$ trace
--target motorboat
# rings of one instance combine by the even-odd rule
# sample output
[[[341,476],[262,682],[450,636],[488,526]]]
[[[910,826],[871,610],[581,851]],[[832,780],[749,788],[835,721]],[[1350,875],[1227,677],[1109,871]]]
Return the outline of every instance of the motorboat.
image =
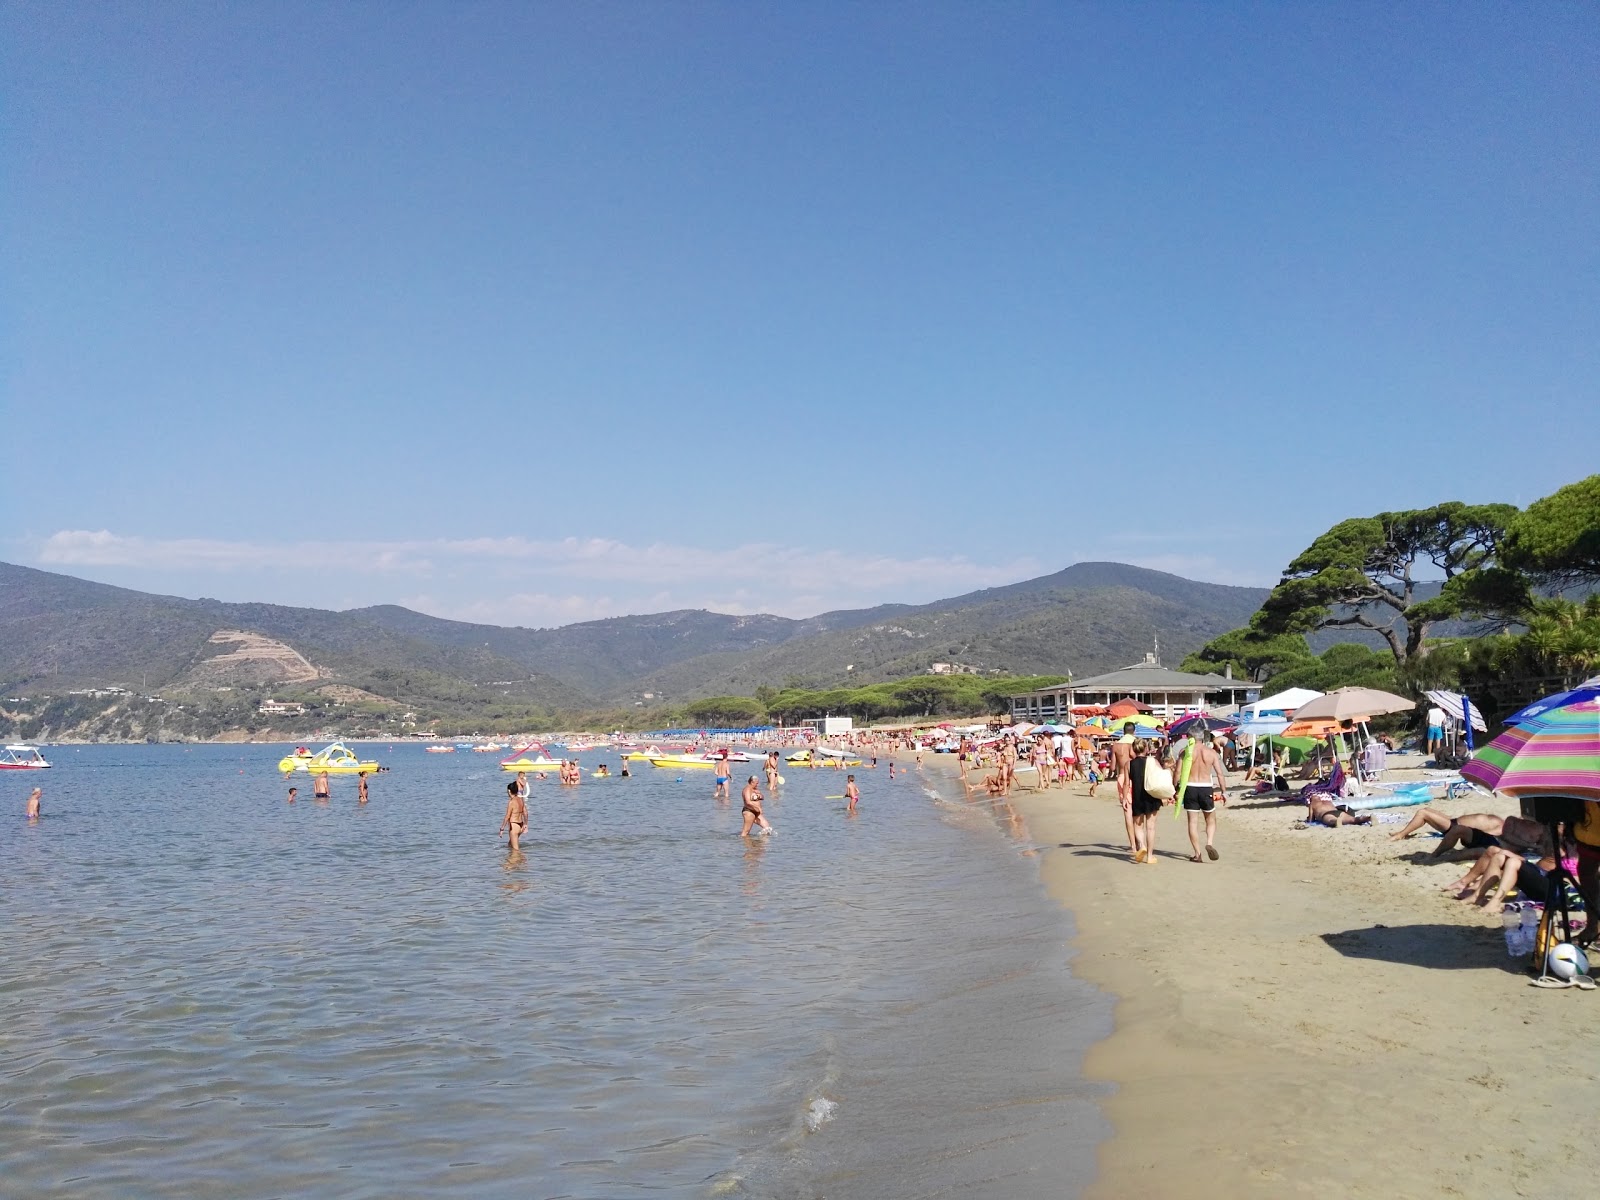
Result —
[[[286,774],[297,772],[312,774],[346,774],[377,773],[380,764],[373,760],[362,760],[341,743],[336,742],[313,754],[303,756],[298,750],[280,760],[278,770]]]
[[[29,745],[6,745],[0,752],[0,769],[11,770],[29,770],[49,768],[51,765],[37,748]]]
[[[471,748],[476,752],[497,752],[506,748],[502,745],[495,742],[489,742],[481,744],[475,745]]]
[[[457,750],[455,746],[447,745],[430,745],[425,748],[427,753],[436,754],[442,754],[453,753]]]
[[[500,762],[501,770],[517,772],[527,771],[534,772],[552,772],[559,771],[562,765],[561,761],[551,758],[543,745],[538,743],[529,743],[517,749],[508,757]]]

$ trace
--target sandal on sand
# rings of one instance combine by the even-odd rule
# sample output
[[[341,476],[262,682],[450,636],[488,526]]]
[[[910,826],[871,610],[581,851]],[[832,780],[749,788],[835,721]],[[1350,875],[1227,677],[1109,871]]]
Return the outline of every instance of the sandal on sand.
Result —
[[[1147,851],[1140,849],[1133,854],[1133,862],[1137,864],[1142,864],[1146,859]]]
[[[1568,989],[1574,986],[1573,981],[1559,979],[1552,977],[1540,977],[1529,981],[1530,986],[1552,990]]]
[[[1208,845],[1205,851],[1208,857],[1213,861],[1217,861],[1220,857],[1219,853],[1214,846]]]
[[[1582,990],[1589,991],[1596,990],[1600,985],[1590,976],[1586,974],[1580,974],[1575,976],[1571,981],[1572,985]]]
[[[1193,863],[1202,863],[1205,861],[1203,857],[1199,855],[1191,855],[1188,860]]]

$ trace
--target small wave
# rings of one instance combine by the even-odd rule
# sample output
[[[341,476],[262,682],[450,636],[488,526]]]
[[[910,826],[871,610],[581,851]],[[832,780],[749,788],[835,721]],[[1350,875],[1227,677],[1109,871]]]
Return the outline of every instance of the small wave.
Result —
[[[838,1110],[839,1106],[837,1102],[822,1097],[818,1097],[812,1100],[806,1111],[804,1119],[807,1131],[814,1134],[825,1124],[833,1120]]]

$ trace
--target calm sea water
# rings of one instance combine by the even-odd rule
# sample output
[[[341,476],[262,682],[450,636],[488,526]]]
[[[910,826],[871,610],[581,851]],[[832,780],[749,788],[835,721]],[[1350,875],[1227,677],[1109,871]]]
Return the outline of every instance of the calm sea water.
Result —
[[[714,803],[708,774],[655,771],[568,788],[535,781],[523,858],[513,861],[497,837],[506,781],[493,756],[367,746],[393,770],[373,778],[371,804],[357,808],[354,779],[335,779],[332,803],[285,803],[276,747],[55,747],[51,772],[0,778],[0,875],[6,920],[0,981],[0,1191],[16,1196],[852,1197],[1064,1197],[1087,1183],[1104,1125],[1079,1071],[1084,1048],[1110,1030],[1107,1000],[1067,972],[1067,918],[1044,896],[1019,823],[936,796],[923,780],[859,771],[864,798],[854,819],[842,813],[840,773],[794,769],[768,813],[778,832],[770,841],[738,839],[738,806]],[[27,826],[22,801],[35,782],[44,786],[44,821]]]

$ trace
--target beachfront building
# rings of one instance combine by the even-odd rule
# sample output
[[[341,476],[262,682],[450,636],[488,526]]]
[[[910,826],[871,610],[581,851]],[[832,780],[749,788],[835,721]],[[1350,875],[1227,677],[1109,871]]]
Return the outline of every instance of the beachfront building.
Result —
[[[1167,669],[1150,661],[1102,675],[1016,694],[1010,697],[1011,720],[1038,723],[1070,721],[1072,707],[1107,706],[1121,699],[1132,699],[1148,706],[1151,714],[1164,721],[1216,705],[1236,707],[1259,695],[1260,686],[1249,681],[1211,674],[1201,675]]]

